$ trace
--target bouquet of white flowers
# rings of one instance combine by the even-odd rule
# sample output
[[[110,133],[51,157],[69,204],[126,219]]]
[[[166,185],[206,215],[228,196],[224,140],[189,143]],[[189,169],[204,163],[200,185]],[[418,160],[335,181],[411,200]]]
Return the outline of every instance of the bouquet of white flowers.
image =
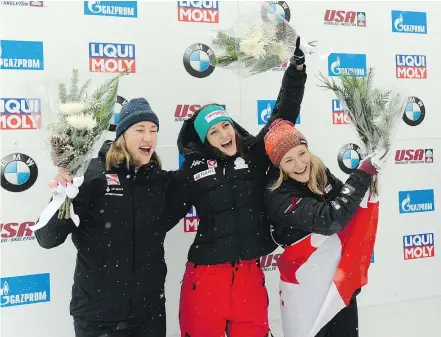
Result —
[[[214,64],[217,67],[232,69],[241,76],[246,77],[261,73],[269,70],[280,65],[292,56],[296,48],[296,41],[298,36],[295,30],[286,19],[283,14],[278,12],[275,7],[265,2],[259,2],[241,1],[238,3],[239,9],[239,22],[228,30],[216,30],[211,42],[211,46],[215,53]],[[300,46],[305,54],[310,53],[311,45],[304,44]]]
[[[96,89],[90,97],[86,94],[91,80],[86,81],[80,88],[78,84],[79,80],[78,71],[74,69],[72,74],[71,85],[68,91],[65,84],[60,84],[58,88],[58,103],[56,118],[48,124],[44,130],[46,147],[53,165],[65,169],[69,175],[74,176],[74,181],[65,188],[61,186],[55,189],[54,198],[41,215],[39,221],[36,225],[37,229],[43,227],[58,209],[58,219],[68,219],[72,218],[78,226],[79,220],[73,211],[72,200],[78,192],[78,187],[83,183],[83,176],[89,164],[96,146],[101,145],[100,141],[107,130],[112,117],[117,95],[118,86],[120,77],[129,73],[123,72],[108,80],[101,86]]]
[[[364,148],[365,156],[371,156],[375,153],[382,153],[378,158],[381,162],[385,161],[389,154],[398,123],[404,113],[405,107],[408,102],[408,97],[401,94],[394,90],[382,90],[373,87],[374,69],[370,68],[367,77],[358,77],[355,75],[340,74],[341,85],[336,84],[334,79],[330,80],[321,73],[320,78],[323,84],[321,87],[332,90],[339,100],[345,113],[356,130]],[[378,194],[376,178],[375,176],[371,190],[374,195]]]

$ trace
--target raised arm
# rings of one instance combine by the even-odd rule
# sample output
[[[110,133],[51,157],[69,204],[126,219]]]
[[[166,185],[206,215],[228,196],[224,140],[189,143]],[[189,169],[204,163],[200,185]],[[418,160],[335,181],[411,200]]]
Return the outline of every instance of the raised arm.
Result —
[[[274,236],[277,242],[284,244],[291,244],[296,241],[299,235],[298,231],[320,234],[329,236],[338,232],[346,226],[357,210],[371,183],[371,175],[361,170],[356,170],[349,176],[344,185],[338,184],[341,188],[335,192],[328,203],[309,197],[300,197],[291,192],[278,189],[273,191],[267,190],[265,197],[265,202],[272,222],[274,227]]]
[[[265,152],[264,147],[264,137],[268,131],[270,125],[275,119],[280,118],[291,121],[294,125],[300,113],[301,104],[304,96],[305,85],[307,78],[304,52],[299,48],[300,42],[300,36],[296,43],[296,50],[290,60],[290,64],[284,74],[276,103],[271,115],[266,124],[256,137],[256,144],[259,150]]]

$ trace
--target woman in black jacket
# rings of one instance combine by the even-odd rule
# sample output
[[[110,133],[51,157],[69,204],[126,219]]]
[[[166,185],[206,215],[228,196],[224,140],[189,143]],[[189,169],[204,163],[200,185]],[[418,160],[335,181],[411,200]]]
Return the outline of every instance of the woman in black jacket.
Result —
[[[75,337],[117,336],[122,337],[166,337],[166,323],[164,286],[167,269],[165,263],[163,245],[166,231],[159,220],[165,201],[166,188],[170,178],[168,173],[162,170],[160,161],[155,151],[159,122],[147,101],[141,98],[132,100],[121,108],[119,123],[116,130],[116,141],[112,144],[106,143],[101,149],[97,158],[92,160],[85,175],[84,183],[79,187],[79,194],[73,200],[74,209],[80,220],[80,225],[76,228],[72,220],[58,219],[56,213],[46,226],[35,232],[39,244],[44,248],[50,249],[61,245],[71,233],[72,240],[78,251],[70,307],[70,312],[74,319]],[[61,172],[56,178],[59,183],[65,185],[71,179],[65,172]]]
[[[265,278],[259,264],[259,258],[272,252],[276,247],[270,236],[270,228],[263,202],[267,169],[270,163],[264,148],[264,137],[269,128],[265,126],[255,138],[230,118],[224,108],[215,103],[203,107],[191,118],[184,122],[178,138],[179,151],[184,155],[185,161],[173,180],[174,192],[170,197],[167,208],[170,215],[166,221],[173,225],[187,213],[192,205],[196,208],[200,221],[195,239],[189,250],[187,265],[182,285],[179,316],[182,337],[211,337],[224,336],[225,330],[230,337],[263,337],[269,335],[268,316],[268,299],[265,284]],[[299,114],[306,80],[303,52],[298,47],[298,41],[297,48],[284,75],[277,102],[270,120],[280,117],[295,122]]]
[[[373,166],[370,158],[365,160],[360,164],[359,169],[354,170],[344,184],[330,172],[320,159],[309,151],[306,138],[295,128],[293,124],[282,120],[275,120],[265,138],[265,147],[273,165],[268,174],[269,183],[265,196],[265,202],[273,227],[271,232],[275,242],[284,247],[289,246],[294,243],[312,233],[330,236],[340,231],[346,226],[357,210],[369,187],[373,176],[377,174],[377,169]],[[358,337],[358,319],[356,299],[357,290],[348,307],[341,310],[315,337]]]

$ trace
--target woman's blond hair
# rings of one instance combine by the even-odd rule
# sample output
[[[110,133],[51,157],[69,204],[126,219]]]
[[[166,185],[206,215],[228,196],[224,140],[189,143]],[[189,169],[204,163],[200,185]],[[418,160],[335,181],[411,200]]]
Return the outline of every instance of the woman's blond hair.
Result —
[[[311,160],[310,163],[310,176],[309,180],[307,184],[308,188],[315,194],[323,195],[327,182],[326,168],[322,161],[315,155],[309,151]],[[280,174],[278,179],[271,185],[269,189],[273,191],[280,187],[283,181],[288,179],[288,177],[280,167]]]
[[[106,170],[110,170],[115,167],[119,167],[124,161],[127,169],[130,169],[130,165],[133,161],[133,160],[127,149],[125,141],[124,136],[120,136],[115,142],[113,142],[106,156]],[[155,151],[152,155],[151,160],[155,161],[160,168],[162,168],[162,164],[158,155]]]

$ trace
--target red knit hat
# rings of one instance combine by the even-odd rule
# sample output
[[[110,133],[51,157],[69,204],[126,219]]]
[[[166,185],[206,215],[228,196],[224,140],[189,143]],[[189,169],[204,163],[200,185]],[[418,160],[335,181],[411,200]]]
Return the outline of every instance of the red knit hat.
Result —
[[[273,164],[277,167],[279,166],[281,160],[286,153],[293,148],[299,145],[303,145],[308,146],[307,141],[303,134],[299,130],[295,128],[294,124],[288,121],[278,118],[270,125],[270,129],[267,133],[264,138],[265,148],[266,152],[270,159]]]

